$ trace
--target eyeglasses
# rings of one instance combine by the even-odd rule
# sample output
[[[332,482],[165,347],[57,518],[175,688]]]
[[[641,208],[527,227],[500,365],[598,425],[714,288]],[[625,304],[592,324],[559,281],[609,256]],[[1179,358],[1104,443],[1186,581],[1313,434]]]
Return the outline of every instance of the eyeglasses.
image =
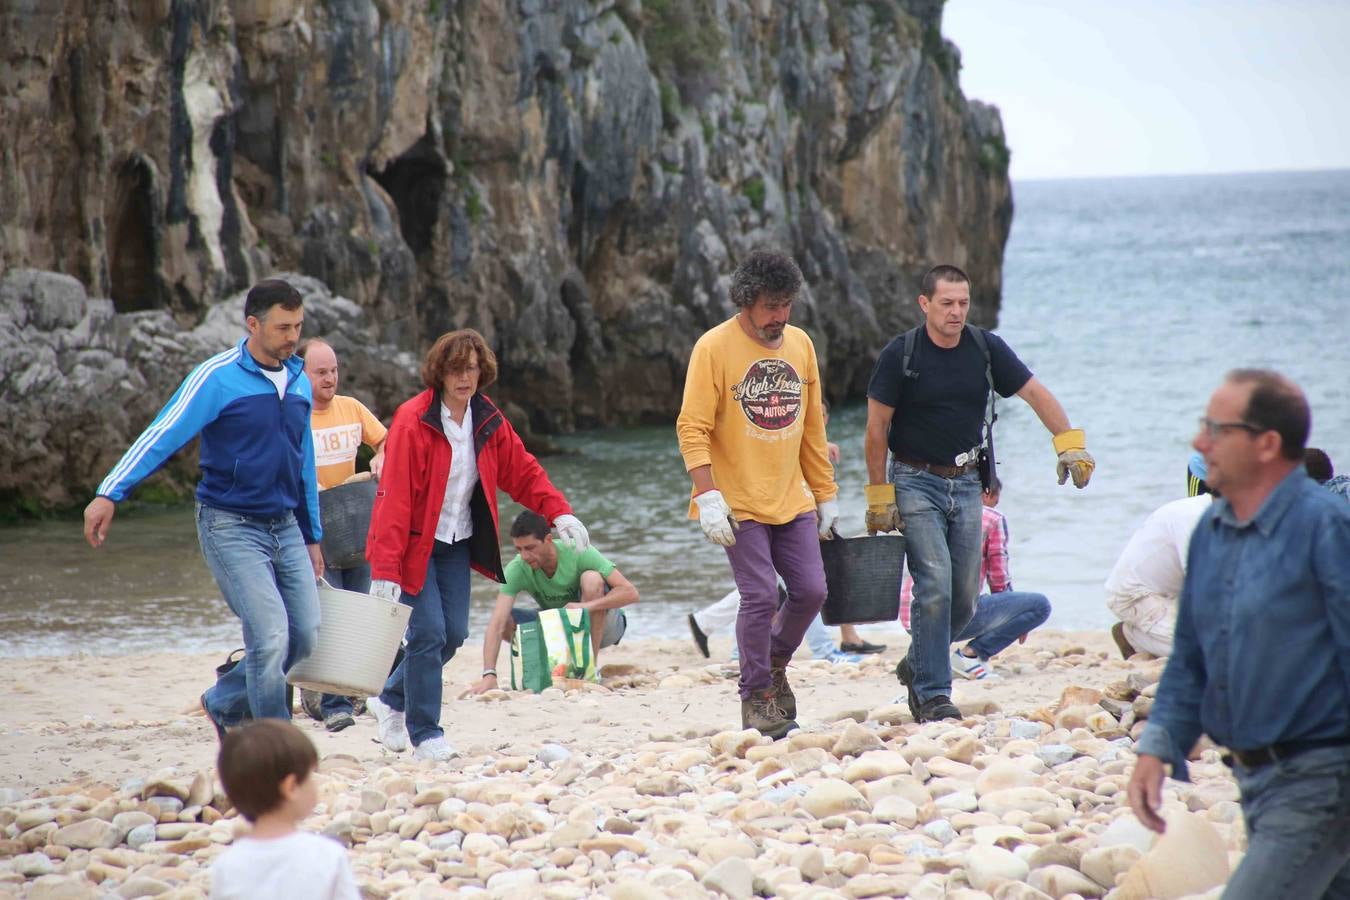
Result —
[[[1198,421],[1199,430],[1208,436],[1211,440],[1216,439],[1225,431],[1231,429],[1241,429],[1254,434],[1262,433],[1265,429],[1244,421],[1234,421],[1226,422],[1213,420],[1202,416]]]

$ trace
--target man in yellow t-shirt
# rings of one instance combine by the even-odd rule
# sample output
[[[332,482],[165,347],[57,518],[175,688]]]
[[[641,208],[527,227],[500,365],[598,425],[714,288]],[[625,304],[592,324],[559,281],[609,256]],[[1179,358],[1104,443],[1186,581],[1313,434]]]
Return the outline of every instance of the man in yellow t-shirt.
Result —
[[[741,597],[735,632],[741,660],[742,725],[778,739],[796,726],[796,699],[786,678],[786,667],[824,601],[826,588],[819,541],[830,539],[837,514],[836,487],[827,452],[818,366],[813,344],[804,331],[787,323],[803,277],[790,256],[769,250],[755,250],[736,269],[729,292],[739,312],[703,335],[692,350],[677,429],[681,453],[694,485],[689,517],[698,519],[707,539],[724,547]],[[781,575],[789,598],[779,613],[777,579]]]
[[[361,402],[352,397],[337,395],[339,368],[335,350],[322,339],[310,339],[300,349],[299,354],[304,360],[304,370],[311,383],[313,399],[310,423],[313,439],[318,486],[320,491],[336,487],[354,475],[359,446],[364,443],[376,452],[370,463],[372,477],[378,478],[382,468],[387,429]],[[312,692],[302,690],[302,703],[310,714],[323,720],[328,731],[339,731],[354,724],[353,705],[349,697],[325,694],[317,700]],[[364,593],[369,591],[371,580],[369,563],[343,569],[326,566],[325,578],[334,587]]]

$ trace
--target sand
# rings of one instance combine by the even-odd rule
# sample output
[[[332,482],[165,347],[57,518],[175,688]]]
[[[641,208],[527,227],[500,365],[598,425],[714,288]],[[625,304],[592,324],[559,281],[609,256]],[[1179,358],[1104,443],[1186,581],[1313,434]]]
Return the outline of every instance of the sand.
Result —
[[[224,652],[210,655],[159,654],[118,657],[67,657],[0,660],[0,680],[8,699],[0,713],[0,786],[30,791],[85,778],[113,786],[168,766],[189,770],[212,767],[217,745],[212,727],[196,709],[198,696],[214,681],[214,667],[224,659]],[[640,685],[549,700],[522,693],[497,702],[456,698],[481,670],[481,644],[468,643],[446,668],[442,723],[452,744],[463,751],[531,752],[547,741],[618,753],[649,738],[740,729],[735,679],[700,680],[709,666],[728,659],[729,641],[712,641],[713,660],[705,660],[687,640],[627,642],[604,652],[600,663],[633,673],[616,679],[618,685],[636,681]],[[954,683],[954,698],[959,706],[991,702],[1008,715],[1027,713],[1051,703],[1072,683],[1099,688],[1131,671],[1105,633],[1035,632],[1025,645],[1011,647],[994,661],[1002,679]],[[791,670],[803,726],[837,720],[844,712],[885,706],[904,693],[893,673],[907,640],[901,636],[882,639],[890,645],[885,653],[858,666],[817,663],[802,652]],[[300,713],[296,718],[324,755],[342,752],[364,762],[396,757],[377,743],[373,716],[359,716],[356,725],[334,735]],[[681,673],[690,676],[690,686],[659,687],[661,679]],[[1085,652],[1065,657],[1058,655],[1077,646]]]

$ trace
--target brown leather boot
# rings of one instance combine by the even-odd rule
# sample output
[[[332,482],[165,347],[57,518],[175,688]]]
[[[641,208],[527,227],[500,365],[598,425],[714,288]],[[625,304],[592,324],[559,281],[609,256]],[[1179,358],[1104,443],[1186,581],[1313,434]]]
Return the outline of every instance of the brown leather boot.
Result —
[[[787,718],[795,720],[797,713],[796,697],[787,679],[786,668],[790,659],[773,659],[771,663],[771,689],[776,697],[779,705]]]
[[[1128,659],[1138,651],[1130,644],[1123,631],[1123,623],[1117,622],[1110,628],[1110,633],[1116,644],[1124,659]]]
[[[742,699],[742,720],[743,728],[749,729],[753,728],[776,740],[784,736],[790,731],[798,727],[797,723],[785,714],[771,688]]]

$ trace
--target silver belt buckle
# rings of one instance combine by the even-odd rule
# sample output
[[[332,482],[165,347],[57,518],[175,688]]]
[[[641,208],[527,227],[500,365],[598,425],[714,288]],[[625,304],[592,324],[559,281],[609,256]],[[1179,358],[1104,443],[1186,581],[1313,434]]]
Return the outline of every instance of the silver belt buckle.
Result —
[[[977,458],[979,447],[958,454],[954,460],[956,466],[960,467],[964,466],[968,463],[973,463]]]

